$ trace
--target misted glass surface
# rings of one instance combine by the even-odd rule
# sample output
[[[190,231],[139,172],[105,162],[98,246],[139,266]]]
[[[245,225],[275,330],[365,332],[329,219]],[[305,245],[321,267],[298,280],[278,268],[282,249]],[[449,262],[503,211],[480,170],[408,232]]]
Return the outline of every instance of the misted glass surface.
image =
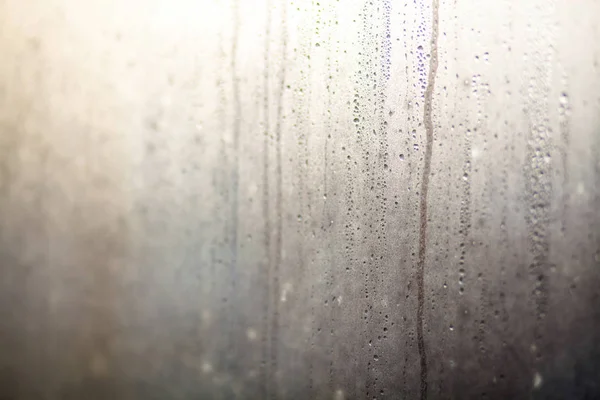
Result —
[[[520,399],[590,399],[600,397],[600,5],[594,0],[414,0],[170,0],[2,0],[0,4],[0,399]]]

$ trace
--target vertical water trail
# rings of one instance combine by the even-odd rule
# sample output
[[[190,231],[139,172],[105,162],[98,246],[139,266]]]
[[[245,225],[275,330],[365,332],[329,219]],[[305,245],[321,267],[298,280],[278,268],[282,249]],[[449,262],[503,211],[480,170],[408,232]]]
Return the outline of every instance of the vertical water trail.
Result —
[[[420,360],[421,371],[420,376],[420,399],[426,399],[427,395],[427,360],[425,348],[423,329],[424,295],[424,273],[426,252],[427,226],[427,199],[431,166],[433,138],[432,105],[432,100],[438,63],[437,41],[438,37],[439,9],[439,0],[433,0],[432,10],[431,53],[428,80],[425,94],[424,117],[424,121],[426,132],[426,147],[421,185],[420,198],[420,218],[419,249],[417,269],[418,296],[417,319],[417,333],[418,349]]]
[[[276,151],[276,215],[275,258],[272,267],[272,288],[273,310],[271,333],[272,346],[271,351],[271,368],[272,374],[277,372],[278,354],[277,349],[279,325],[280,278],[279,277],[279,272],[282,259],[283,248],[282,241],[282,222],[283,216],[282,205],[283,201],[282,188],[282,132],[283,110],[283,97],[286,74],[287,42],[287,30],[286,26],[287,16],[286,2],[281,2],[281,18],[282,30],[281,35],[282,39],[281,48],[281,67],[278,84],[277,103],[277,116],[275,129]],[[277,387],[273,381],[274,391],[277,394]],[[275,380],[272,375],[271,379]]]
[[[272,266],[271,251],[271,224],[269,212],[270,187],[269,182],[269,170],[270,166],[269,159],[270,121],[269,75],[271,22],[272,16],[271,9],[272,7],[271,0],[266,1],[267,12],[265,38],[264,72],[263,79],[263,112],[265,124],[263,135],[263,203],[264,237],[265,259],[263,269],[261,276],[264,286],[262,312],[262,333],[261,344],[262,348],[261,373],[261,381],[263,398],[269,398],[269,388],[270,364],[268,361],[270,345],[270,324],[269,320],[270,312],[271,277],[270,275]]]
[[[237,74],[237,63],[240,19],[239,10],[239,0],[233,0],[233,37],[231,47],[231,56],[230,69],[232,82],[233,102],[233,164],[231,172],[231,203],[230,216],[231,222],[230,243],[230,251],[231,259],[229,265],[230,295],[228,296],[228,300],[230,312],[231,323],[229,335],[230,341],[229,345],[231,349],[235,349],[235,342],[234,335],[235,329],[233,321],[233,308],[237,305],[235,299],[237,291],[236,284],[238,249],[238,227],[239,211],[238,207],[239,195],[239,154],[241,122],[241,108],[239,82],[239,78]]]

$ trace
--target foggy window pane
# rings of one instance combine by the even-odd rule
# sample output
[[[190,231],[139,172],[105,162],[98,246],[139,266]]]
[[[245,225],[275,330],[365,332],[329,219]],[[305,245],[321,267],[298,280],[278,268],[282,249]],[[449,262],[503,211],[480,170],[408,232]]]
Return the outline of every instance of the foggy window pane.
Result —
[[[600,397],[600,3],[595,1],[353,0],[85,0],[0,0],[0,399],[520,399],[590,399]]]

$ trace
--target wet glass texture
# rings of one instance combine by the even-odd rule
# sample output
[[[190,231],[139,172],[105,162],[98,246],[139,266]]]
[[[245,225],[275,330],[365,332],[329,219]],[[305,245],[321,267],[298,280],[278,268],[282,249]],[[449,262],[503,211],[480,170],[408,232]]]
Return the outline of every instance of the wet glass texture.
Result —
[[[0,399],[518,399],[599,399],[600,395],[600,3],[592,0],[293,0],[2,0],[0,8]]]

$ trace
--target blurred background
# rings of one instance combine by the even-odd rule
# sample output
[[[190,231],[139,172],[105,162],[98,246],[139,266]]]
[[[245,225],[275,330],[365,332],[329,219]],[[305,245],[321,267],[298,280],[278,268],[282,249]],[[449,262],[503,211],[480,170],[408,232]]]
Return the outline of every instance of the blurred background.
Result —
[[[546,399],[591,399],[600,397],[600,5],[597,1],[354,0],[0,0],[0,399]]]

